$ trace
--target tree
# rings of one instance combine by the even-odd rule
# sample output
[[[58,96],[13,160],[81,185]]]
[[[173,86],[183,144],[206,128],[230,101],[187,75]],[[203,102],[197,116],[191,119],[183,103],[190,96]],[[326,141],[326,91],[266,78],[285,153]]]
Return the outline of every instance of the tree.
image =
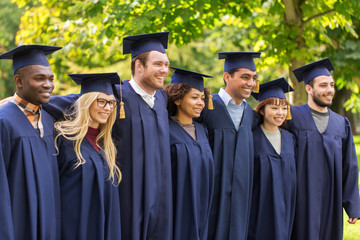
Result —
[[[15,43],[15,38],[20,22],[20,18],[21,14],[24,10],[18,8],[16,4],[13,3],[9,0],[4,0],[0,2],[0,23],[0,52],[2,53],[16,46]],[[1,59],[0,64],[0,99],[13,95],[16,89],[13,81],[12,64],[9,62]]]
[[[360,8],[357,0],[345,0],[341,1],[331,0],[308,1],[302,0],[259,0],[247,1],[197,0],[137,0],[133,1],[117,0],[108,1],[104,0],[77,1],[69,0],[60,1],[50,0],[33,1],[27,0],[17,0],[20,7],[28,6],[28,10],[23,17],[21,27],[17,37],[19,43],[31,42],[50,43],[65,46],[62,54],[57,54],[54,61],[56,71],[58,75],[66,73],[70,70],[108,66],[127,58],[121,54],[122,38],[128,35],[159,31],[170,31],[170,41],[180,49],[203,44],[209,45],[200,49],[191,48],[196,54],[197,61],[207,63],[212,60],[207,66],[207,73],[218,76],[215,85],[220,85],[222,79],[218,70],[214,71],[210,67],[216,63],[216,51],[263,51],[260,67],[260,76],[265,76],[262,81],[267,81],[281,76],[290,76],[296,92],[291,100],[295,104],[303,104],[306,98],[303,85],[294,81],[290,70],[310,62],[325,57],[335,58],[337,53],[337,46],[343,46],[345,36],[358,39],[353,22]],[[346,78],[347,86],[354,85],[359,86],[355,80]],[[335,30],[340,36],[337,44],[332,37]],[[342,76],[345,70],[339,69],[336,76]],[[214,56],[209,59],[201,59],[200,56]],[[354,69],[353,76],[358,75],[360,70]],[[184,67],[181,63],[177,66]],[[201,49],[208,52],[200,52]]]

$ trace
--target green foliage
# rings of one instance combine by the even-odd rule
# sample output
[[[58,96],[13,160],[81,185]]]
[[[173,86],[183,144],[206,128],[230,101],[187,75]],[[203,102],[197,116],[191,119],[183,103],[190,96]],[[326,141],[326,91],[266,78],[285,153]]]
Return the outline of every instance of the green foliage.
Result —
[[[63,52],[52,55],[54,70],[60,83],[71,82],[65,74],[72,72],[87,72],[111,66],[118,66],[125,76],[130,75],[122,62],[129,57],[122,55],[122,38],[129,35],[160,31],[169,31],[171,47],[169,53],[172,64],[197,71],[203,71],[216,77],[211,84],[215,91],[222,85],[222,61],[217,61],[217,51],[263,51],[262,58],[258,63],[259,75],[263,82],[282,76],[288,77],[290,68],[325,57],[338,58],[339,50],[352,51],[353,59],[357,57],[353,49],[358,46],[358,25],[356,17],[360,7],[357,0],[332,0],[310,1],[284,0],[255,0],[251,1],[211,0],[80,0],[17,0],[17,4],[27,10],[21,20],[20,30],[17,36],[17,43],[40,43],[64,46]],[[336,77],[338,86],[354,89],[359,88],[360,83],[352,78],[360,74],[354,63],[351,68],[343,67],[340,60],[336,62]],[[349,108],[356,109],[358,92],[355,91],[353,97],[346,103]],[[300,98],[305,96],[302,88],[294,94],[303,94]],[[64,90],[61,86],[58,93]],[[289,6],[294,7],[292,12]]]
[[[0,2],[0,37],[0,52],[4,52],[9,49],[15,47],[15,36],[19,26],[20,22],[20,16],[23,11],[22,9],[18,9],[16,5],[11,3],[10,0],[4,0]],[[13,78],[11,61],[1,60],[0,63],[0,99],[7,97],[8,95],[12,95],[15,91],[15,85],[13,82]]]

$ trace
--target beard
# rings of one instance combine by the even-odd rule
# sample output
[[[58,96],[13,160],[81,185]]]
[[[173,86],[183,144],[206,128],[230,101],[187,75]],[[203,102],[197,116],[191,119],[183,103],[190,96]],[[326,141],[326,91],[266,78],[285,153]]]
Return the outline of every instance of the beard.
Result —
[[[325,102],[320,99],[320,95],[318,94],[314,94],[312,97],[313,100],[315,104],[319,106],[320,107],[330,107],[332,104],[332,99],[330,103]],[[329,94],[327,95],[332,95],[333,98],[334,94]]]

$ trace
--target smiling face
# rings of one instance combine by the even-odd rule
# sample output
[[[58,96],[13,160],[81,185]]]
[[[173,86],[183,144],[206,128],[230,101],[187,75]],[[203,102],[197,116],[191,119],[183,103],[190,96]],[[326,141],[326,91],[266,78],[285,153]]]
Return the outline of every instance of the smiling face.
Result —
[[[99,93],[98,97],[97,98],[90,106],[89,111],[91,120],[90,121],[89,126],[93,128],[98,128],[100,124],[105,124],[107,121],[110,115],[110,114],[115,110],[111,108],[109,103],[106,104],[105,107],[99,107],[104,105],[102,103],[98,103],[99,98],[101,102],[102,100],[111,101],[115,101],[115,99],[114,95],[108,95],[104,93]]]
[[[226,83],[225,91],[234,99],[237,104],[238,104],[244,99],[248,99],[252,91],[256,84],[257,76],[256,72],[246,68],[240,68],[236,71],[232,75],[227,72],[224,73],[224,79]]]
[[[262,110],[260,110],[260,114],[263,115],[263,126],[266,130],[271,131],[276,131],[283,123],[286,119],[287,113],[287,105],[283,104],[282,105],[270,104],[266,104]]]
[[[145,66],[138,60],[135,64],[135,73],[134,77],[135,81],[139,84],[142,89],[151,95],[155,91],[162,88],[164,85],[164,81],[169,72],[169,61],[166,53],[162,53],[157,51],[150,51],[147,57],[146,61]]]
[[[17,87],[17,93],[19,97],[35,105],[39,105],[48,103],[52,92],[54,88],[54,84],[53,82],[54,76],[52,71],[49,66],[35,65],[30,65],[22,67],[16,71],[14,78],[15,83]]]
[[[185,95],[182,99],[176,101],[175,103],[177,106],[177,111],[176,116],[180,121],[181,122],[185,124],[190,123],[192,123],[192,119],[195,118],[200,117],[200,115],[202,111],[205,106],[205,96],[204,92],[202,92],[194,88],[190,88],[192,89],[187,93]]]
[[[306,84],[306,90],[309,96],[308,101],[309,106],[315,110],[322,111],[327,110],[328,107],[331,106],[334,95],[335,94],[334,83],[332,76],[328,76],[322,75],[317,77],[312,80],[312,86],[308,84],[307,86]]]

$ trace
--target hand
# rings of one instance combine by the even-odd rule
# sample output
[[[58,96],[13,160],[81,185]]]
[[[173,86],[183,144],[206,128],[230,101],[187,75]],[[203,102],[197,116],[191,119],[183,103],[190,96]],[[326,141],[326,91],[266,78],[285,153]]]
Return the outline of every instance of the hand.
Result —
[[[348,223],[351,224],[355,224],[358,219],[359,218],[349,218]]]

